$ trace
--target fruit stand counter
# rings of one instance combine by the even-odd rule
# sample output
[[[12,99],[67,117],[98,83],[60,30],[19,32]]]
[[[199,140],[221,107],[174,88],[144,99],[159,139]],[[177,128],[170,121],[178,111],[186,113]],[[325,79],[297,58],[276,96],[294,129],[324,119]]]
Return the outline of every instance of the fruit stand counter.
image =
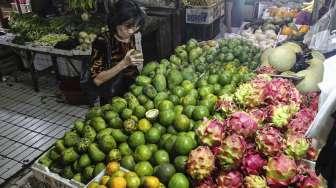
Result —
[[[34,89],[37,93],[39,91],[38,78],[38,72],[35,67],[33,62],[36,54],[46,54],[51,56],[52,61],[53,65],[52,67],[54,70],[56,74],[56,79],[59,80],[60,76],[58,69],[58,63],[57,59],[58,57],[62,57],[68,60],[67,62],[68,62],[78,75],[80,75],[80,72],[76,67],[70,60],[71,59],[83,59],[89,56],[91,52],[90,50],[85,51],[77,50],[63,50],[50,47],[27,45],[22,45],[16,44],[11,42],[15,35],[11,34],[5,34],[7,35],[0,36],[0,45],[5,46],[7,46],[13,48],[13,51],[19,53],[17,52],[22,52],[25,56],[26,57],[30,67],[29,68],[32,77]]]

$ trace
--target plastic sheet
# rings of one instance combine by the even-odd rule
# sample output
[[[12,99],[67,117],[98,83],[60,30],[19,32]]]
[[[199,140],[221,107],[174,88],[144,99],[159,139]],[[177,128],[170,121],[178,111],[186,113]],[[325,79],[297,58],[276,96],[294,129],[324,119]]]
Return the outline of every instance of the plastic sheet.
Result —
[[[310,30],[306,35],[304,39],[304,43],[308,45],[310,49],[314,49],[322,52],[325,53],[332,51],[336,49],[336,19],[334,19],[336,16],[336,7],[332,7],[314,26],[312,26]]]
[[[326,59],[324,63],[324,74],[322,82],[319,85],[321,92],[319,104],[319,110],[315,118],[306,134],[307,137],[314,138],[318,140],[319,144],[323,145],[327,142],[328,135],[333,125],[333,118],[331,118],[331,114],[336,111],[336,84],[335,80],[336,64],[336,56]]]

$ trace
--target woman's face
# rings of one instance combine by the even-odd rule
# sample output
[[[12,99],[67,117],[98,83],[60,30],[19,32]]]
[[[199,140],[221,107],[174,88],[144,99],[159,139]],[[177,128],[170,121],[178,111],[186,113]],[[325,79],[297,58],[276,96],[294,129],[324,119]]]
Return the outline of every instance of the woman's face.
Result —
[[[128,21],[126,23],[125,21],[122,25],[118,25],[116,29],[117,33],[118,36],[124,39],[128,39],[129,38],[139,30],[139,27]]]

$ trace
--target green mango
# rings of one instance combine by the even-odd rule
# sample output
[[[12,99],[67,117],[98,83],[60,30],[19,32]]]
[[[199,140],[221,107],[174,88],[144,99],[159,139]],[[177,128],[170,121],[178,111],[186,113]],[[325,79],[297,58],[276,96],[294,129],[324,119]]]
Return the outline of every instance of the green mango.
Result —
[[[127,141],[128,137],[128,136],[123,133],[120,129],[113,129],[113,132],[112,130],[111,134],[116,142],[120,143],[125,142]]]
[[[116,148],[117,145],[115,140],[114,140],[113,136],[112,136],[108,134],[109,135],[105,135],[100,138],[102,139],[98,139],[99,148],[104,152],[107,153],[111,150],[115,148]]]
[[[90,165],[91,165],[91,160],[88,154],[83,154],[79,159],[78,163],[78,167],[80,168],[84,168]]]
[[[62,155],[62,159],[65,164],[69,164],[75,161],[79,158],[79,156],[76,151],[75,151],[73,147],[70,147],[63,151]]]
[[[104,170],[106,166],[105,165],[104,163],[98,163],[95,167],[93,172],[93,176],[97,176],[100,172]]]
[[[88,152],[91,159],[95,162],[100,162],[104,160],[105,158],[105,154],[98,148],[96,144],[90,144]]]
[[[101,117],[94,117],[91,122],[90,125],[94,128],[96,132],[98,132],[106,128],[107,126],[105,120]]]
[[[153,82],[153,84],[156,90],[159,92],[165,91],[167,87],[167,82],[165,76],[162,74],[158,74],[154,77]]]
[[[143,75],[141,75],[137,77],[136,80],[136,84],[140,86],[145,86],[151,84],[151,78],[148,77]]]

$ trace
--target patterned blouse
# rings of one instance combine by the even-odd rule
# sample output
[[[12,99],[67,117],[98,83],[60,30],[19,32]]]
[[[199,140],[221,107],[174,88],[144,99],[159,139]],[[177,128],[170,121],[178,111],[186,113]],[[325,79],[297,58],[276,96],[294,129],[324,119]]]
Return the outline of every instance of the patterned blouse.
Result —
[[[134,49],[135,49],[135,43],[134,38],[131,38],[131,42],[127,43],[121,42],[115,39],[115,37],[110,33],[104,33],[104,34],[98,37],[96,41],[92,44],[92,54],[90,58],[89,70],[91,74],[91,77],[94,78],[100,73],[105,70],[107,70],[111,68],[121,61],[125,56],[129,50]],[[119,74],[121,74],[129,76],[135,75],[137,71],[136,67],[129,67],[124,70]],[[108,54],[112,55],[111,56],[110,61],[108,61]],[[108,53],[109,47],[111,53]],[[110,45],[107,45],[109,41]]]

